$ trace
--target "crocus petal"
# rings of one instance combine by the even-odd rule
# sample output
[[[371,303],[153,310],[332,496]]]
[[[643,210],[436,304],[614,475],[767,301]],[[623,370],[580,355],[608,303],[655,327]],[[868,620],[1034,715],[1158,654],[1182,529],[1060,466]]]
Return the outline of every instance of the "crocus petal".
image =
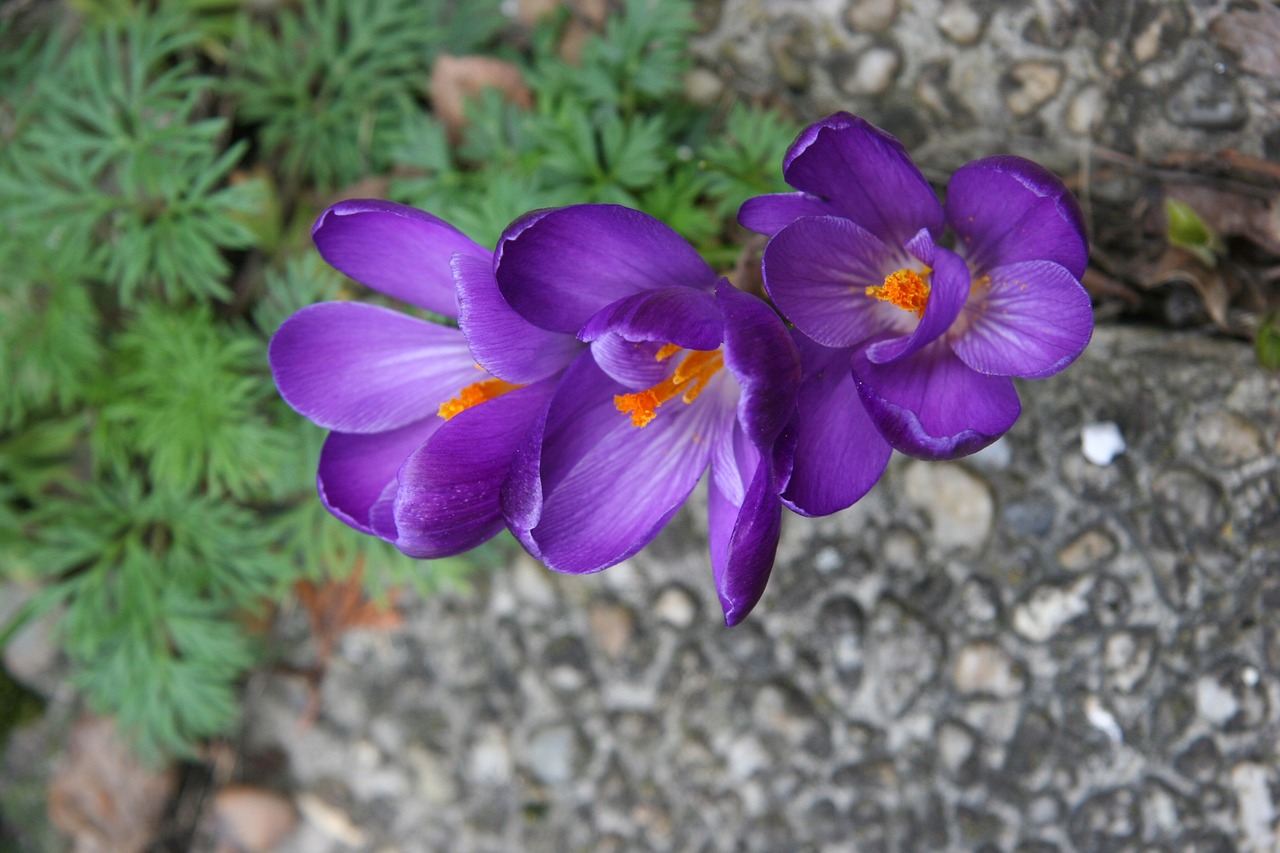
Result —
[[[399,429],[367,435],[332,432],[326,439],[319,458],[317,485],[322,503],[331,513],[350,526],[365,533],[376,533],[371,517],[373,508],[389,489],[393,492],[397,481],[397,472],[406,459],[426,441],[444,421],[433,416],[412,423]]]
[[[769,194],[753,197],[743,203],[738,212],[738,221],[745,228],[771,237],[798,218],[808,216],[839,215],[830,202],[808,193],[791,193]]]
[[[722,341],[723,320],[716,302],[710,293],[686,287],[660,287],[622,298],[606,306],[585,322],[578,336],[581,340],[591,342],[608,333],[619,334],[630,340],[672,343],[682,348],[708,350],[716,349]]]
[[[447,317],[457,317],[457,312],[450,261],[454,253],[483,258],[491,258],[491,253],[446,222],[421,210],[385,201],[360,199],[340,202],[322,213],[312,229],[313,238],[322,257],[331,265],[349,277],[387,295]]]
[[[957,358],[944,341],[938,341],[914,355],[888,364],[872,364],[862,351],[855,351],[853,367],[858,393],[869,415],[887,441],[899,451],[915,457],[932,460],[957,458],[984,448],[1009,429],[1020,414],[1020,404],[1011,378],[978,374]]]
[[[924,226],[939,237],[944,225],[943,210],[930,185],[896,138],[858,117],[838,112],[804,130],[793,144],[784,161],[784,178],[793,188],[827,199],[839,215],[850,219],[894,246],[903,244]]]
[[[783,483],[782,500],[793,511],[806,516],[824,516],[849,507],[866,494],[882,475],[891,454],[891,448],[869,417],[859,397],[851,369],[852,351],[828,349],[799,340],[807,374],[800,388],[796,413],[789,427],[791,468]]]
[[[531,214],[510,225],[498,244],[496,273],[500,289],[509,304],[527,320],[547,330],[576,334],[588,319],[610,304],[643,291],[674,286],[694,287],[710,292],[717,277],[692,246],[667,225],[643,213],[618,205],[575,205]]]
[[[760,299],[737,290],[724,280],[717,286],[716,297],[724,316],[724,356],[726,365],[742,390],[737,407],[738,420],[753,443],[763,451],[771,445],[792,415],[801,378],[799,353],[791,336],[776,313]]]
[[[527,489],[528,466],[533,454],[523,452],[517,462],[524,472],[513,470],[513,480],[524,492],[516,521],[530,528],[529,534],[543,563],[559,572],[588,573],[608,567],[636,553],[650,541],[683,504],[708,465],[711,438],[731,426],[732,411],[711,387],[690,404],[669,403],[650,424],[640,429],[614,407],[613,396],[628,390],[604,374],[588,355],[577,359],[562,378],[548,411],[538,461],[540,486],[535,490]],[[527,514],[534,503],[529,498],[536,490],[539,506],[536,521]],[[504,496],[504,507],[514,503]]]
[[[778,309],[808,337],[826,346],[835,347],[851,346],[884,329],[886,313],[879,309],[899,310],[866,297],[866,288],[882,285],[886,275],[908,264],[909,259],[901,249],[888,245],[862,227],[846,219],[834,217],[812,217],[798,220],[781,231],[770,241],[763,254],[762,269],[766,289]]]
[[[714,580],[727,626],[731,627],[741,622],[757,604],[767,584],[776,554],[781,526],[781,509],[771,466],[758,456],[753,472],[745,472],[751,479],[741,506],[735,505],[719,488],[715,477],[711,478],[708,491],[708,522]]]
[[[1083,351],[1092,334],[1093,320],[1089,295],[1070,272],[1058,264],[1045,261],[1031,261],[994,268],[989,274],[989,287],[983,286],[966,307],[967,328],[950,344],[956,355],[970,367],[981,373],[1029,378],[1041,378],[1061,371]]]
[[[970,279],[967,265],[955,253],[940,247],[935,247],[931,250],[933,269],[930,279],[930,290],[924,314],[914,330],[909,335],[877,342],[867,349],[868,358],[875,363],[886,363],[912,355],[947,332],[958,317],[969,295]]]
[[[381,307],[362,303],[334,302],[311,305],[290,316],[272,337],[268,356],[276,384],[284,400],[301,414],[324,428],[341,432],[372,433],[393,430],[434,414],[442,403],[454,397],[461,388],[484,378],[476,368],[460,331],[421,320]]]
[[[1057,177],[1039,165],[1015,156],[996,156],[969,163],[955,172],[948,186],[946,204],[947,218],[959,238],[958,247],[979,277],[995,267],[1023,261],[1046,260],[1060,264],[1079,280],[1087,266],[1087,248],[1083,216],[1076,200]]]
[[[582,351],[583,345],[572,335],[550,332],[528,322],[509,306],[500,293],[490,257],[481,258],[460,254],[454,256],[452,266],[459,311],[459,325],[477,363],[492,375],[516,384],[529,384],[559,373]]]
[[[432,437],[408,457],[398,474],[399,484],[394,507],[398,549],[411,556],[431,559],[455,555],[479,545],[500,531],[504,525],[499,499],[500,489],[528,428],[550,400],[555,381],[548,380],[520,388],[461,412],[443,424]]]

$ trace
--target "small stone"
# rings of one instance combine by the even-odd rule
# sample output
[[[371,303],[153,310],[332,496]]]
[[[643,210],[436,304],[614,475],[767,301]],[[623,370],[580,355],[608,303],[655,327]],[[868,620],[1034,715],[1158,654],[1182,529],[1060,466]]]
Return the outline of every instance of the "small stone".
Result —
[[[757,772],[771,765],[773,761],[755,736],[745,735],[735,740],[730,746],[727,758],[728,769],[731,775],[741,780],[748,779]]]
[[[976,738],[966,727],[950,722],[945,722],[938,728],[937,743],[940,757],[945,767],[953,774],[957,773],[972,754],[976,744]]]
[[[1232,413],[1216,411],[1197,421],[1195,432],[1197,443],[1216,465],[1234,467],[1261,457],[1265,451],[1264,437],[1257,428],[1240,416]]]
[[[1196,681],[1196,706],[1200,716],[1215,726],[1223,727],[1240,709],[1240,704],[1229,688],[1221,683],[1217,677],[1205,676]]]
[[[616,658],[624,651],[634,632],[635,619],[630,610],[618,604],[606,604],[598,603],[591,606],[588,617],[589,628],[594,644],[610,658]]]
[[[274,849],[297,825],[298,817],[291,801],[278,792],[242,785],[230,785],[219,791],[213,802],[214,835],[222,845],[244,853],[264,853]]]
[[[1158,53],[1166,19],[1164,15],[1160,15],[1151,20],[1133,39],[1131,45],[1131,55],[1138,65],[1144,65],[1154,59]]]
[[[1121,692],[1131,692],[1141,684],[1149,672],[1155,656],[1156,642],[1152,631],[1121,630],[1110,636],[1105,644],[1103,654],[1103,666],[1109,683]]]
[[[415,745],[409,747],[406,753],[408,763],[414,775],[415,781],[414,791],[425,801],[438,805],[453,802],[457,797],[457,787],[448,762],[443,756]]]
[[[814,557],[813,564],[815,569],[824,574],[829,574],[840,568],[844,563],[843,559],[840,554],[839,550],[833,546],[826,546],[818,551]]]
[[[1231,785],[1235,791],[1239,815],[1238,826],[1246,841],[1245,848],[1258,851],[1271,850],[1280,850],[1280,824],[1277,820],[1277,807],[1271,792],[1267,767],[1256,763],[1241,763],[1232,768],[1230,774]]]
[[[1013,625],[1016,631],[1034,642],[1044,642],[1053,636],[1070,621],[1088,612],[1089,604],[1087,597],[1095,579],[1087,575],[1068,587],[1043,585],[1034,590],[1026,601],[1016,607],[1013,614]]]
[[[1005,82],[1006,93],[1005,102],[1010,111],[1017,116],[1025,116],[1031,114],[1057,94],[1061,85],[1064,74],[1063,70],[1058,64],[1032,60],[1018,63],[1011,68]]]
[[[1025,686],[1025,677],[1019,664],[1005,651],[991,642],[979,641],[965,646],[957,656],[952,675],[957,689],[964,694],[984,694],[1002,698],[1010,698],[1021,694]]]
[[[557,785],[568,781],[574,777],[576,769],[580,763],[581,745],[573,729],[568,726],[561,725],[546,729],[534,735],[529,741],[524,761],[534,776],[545,785]]]
[[[1090,696],[1085,699],[1084,707],[1086,719],[1095,728],[1102,732],[1114,743],[1122,743],[1124,739],[1122,730],[1111,711],[1107,708],[1097,696]]]
[[[712,106],[724,92],[724,83],[720,77],[710,70],[703,68],[694,68],[685,75],[684,86],[685,94],[692,103],[702,106]]]
[[[1118,455],[1124,453],[1127,447],[1118,424],[1109,421],[1088,424],[1083,427],[1081,435],[1082,452],[1087,460],[1093,464],[1104,467],[1110,465]]]
[[[1209,131],[1237,130],[1244,126],[1248,117],[1243,97],[1233,80],[1207,70],[1189,76],[1165,101],[1166,114],[1173,123],[1183,127]]]
[[[846,13],[846,20],[851,29],[859,33],[877,33],[887,29],[897,15],[897,5],[895,0],[854,0],[848,7]]]
[[[679,629],[687,628],[692,625],[696,617],[697,606],[691,594],[682,587],[673,585],[666,588],[658,597],[654,607],[654,613],[661,620]]]
[[[509,781],[512,773],[512,760],[506,737],[500,729],[491,726],[482,730],[472,746],[469,759],[469,771],[474,782],[484,785],[500,785]]]
[[[1057,558],[1059,563],[1063,568],[1074,571],[1086,569],[1112,557],[1117,551],[1117,545],[1110,535],[1099,529],[1090,529],[1079,535],[1060,551]]]
[[[981,38],[984,22],[979,13],[963,0],[948,0],[936,17],[937,27],[949,38],[961,46],[971,46]]]
[[[897,52],[889,48],[875,47],[864,52],[857,60],[852,71],[842,82],[842,89],[852,95],[876,96],[883,93],[891,87],[899,70],[901,62]]]
[[[1073,96],[1068,104],[1064,118],[1065,125],[1071,133],[1081,136],[1091,136],[1100,125],[1106,106],[1106,95],[1100,86],[1090,85],[1083,88]]]
[[[905,477],[905,493],[908,500],[927,514],[932,524],[932,540],[944,549],[959,548],[977,548],[983,544],[991,532],[994,516],[994,502],[989,486],[962,466],[954,463],[914,462],[907,470]]]

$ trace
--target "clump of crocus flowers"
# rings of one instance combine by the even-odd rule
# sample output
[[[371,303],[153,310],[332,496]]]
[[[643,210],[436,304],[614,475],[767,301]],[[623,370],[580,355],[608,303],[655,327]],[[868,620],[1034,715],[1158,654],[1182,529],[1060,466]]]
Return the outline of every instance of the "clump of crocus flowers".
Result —
[[[316,478],[322,502],[340,520],[419,558],[461,554],[507,528],[529,553],[557,572],[597,572],[633,556],[653,540],[705,477],[711,569],[727,625],[738,624],[758,602],[772,569],[785,508],[806,517],[834,513],[856,502],[881,477],[892,449],[923,459],[953,459],[982,449],[1010,429],[1021,410],[1012,377],[1041,378],[1060,371],[1081,353],[1092,333],[1091,301],[1080,283],[1088,252],[1079,207],[1058,178],[1028,160],[1004,155],[971,162],[952,175],[944,205],[894,136],[843,112],[804,129],[784,158],[784,177],[797,192],[750,198],[738,214],[743,226],[770,236],[761,268],[770,303],[734,288],[669,227],[644,213],[613,205],[578,205],[532,212],[511,223],[491,253],[442,220],[412,208],[379,201],[343,201],[321,215],[312,232],[322,257],[349,277],[402,301],[457,321],[457,330],[380,307],[351,302],[311,305],[286,320],[271,342],[271,369],[284,400],[330,432]]]

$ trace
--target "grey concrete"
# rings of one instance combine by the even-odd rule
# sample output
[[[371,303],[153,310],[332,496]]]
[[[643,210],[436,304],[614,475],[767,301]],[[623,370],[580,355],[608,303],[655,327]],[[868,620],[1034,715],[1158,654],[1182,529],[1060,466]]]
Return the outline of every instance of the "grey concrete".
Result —
[[[1280,10],[1274,3],[1216,0],[729,0],[701,0],[697,5],[702,30],[694,48],[701,70],[696,91],[708,101],[723,87],[750,98],[784,102],[803,121],[842,109],[861,114],[897,134],[921,161],[947,171],[968,160],[1002,150],[1033,156],[1061,172],[1071,172],[1100,147],[1155,162],[1174,152],[1208,153],[1229,147],[1249,155],[1280,159],[1280,114],[1273,108],[1280,96]]]
[[[1280,377],[1262,372],[1241,343],[1130,328],[1101,328],[1080,362],[1056,378],[1023,384],[1024,416],[1002,443],[962,463],[930,464],[895,458],[884,480],[855,508],[825,520],[789,519],[770,590],[745,625],[721,628],[698,513],[686,512],[646,553],[594,577],[558,577],[524,558],[471,591],[407,604],[407,626],[397,634],[348,636],[324,686],[325,707],[314,726],[299,726],[306,689],[288,675],[261,676],[251,685],[245,747],[283,750],[304,822],[287,851],[908,851],[1274,851],[1280,844]],[[1081,430],[1103,421],[1117,424],[1127,449],[1105,467],[1085,459]]]

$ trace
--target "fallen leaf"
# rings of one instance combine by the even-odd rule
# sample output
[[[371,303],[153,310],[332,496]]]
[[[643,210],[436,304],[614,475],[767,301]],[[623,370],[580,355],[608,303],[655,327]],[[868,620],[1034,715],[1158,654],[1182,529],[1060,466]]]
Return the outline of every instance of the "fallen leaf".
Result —
[[[485,89],[495,89],[504,99],[525,110],[532,107],[532,93],[524,81],[520,69],[512,63],[486,56],[455,56],[441,53],[433,67],[429,84],[429,91],[435,116],[445,127],[455,142],[466,123],[465,106],[467,101],[476,97]]]
[[[48,810],[50,821],[60,832],[71,837],[76,853],[131,853],[144,850],[155,837],[162,817],[176,787],[177,775],[171,766],[150,767],[140,762],[120,737],[114,721],[108,718],[87,716],[77,721],[70,731],[65,755],[54,772],[48,794]]]
[[[1261,3],[1256,11],[1242,8],[1229,11],[1214,19],[1209,29],[1220,45],[1237,55],[1242,69],[1261,77],[1273,79],[1280,76],[1280,50],[1276,49],[1280,42],[1280,9],[1270,3]]]
[[[308,615],[312,635],[317,645],[317,655],[322,667],[330,660],[335,643],[345,631],[355,628],[379,629],[388,630],[402,626],[403,618],[394,607],[394,591],[389,596],[388,605],[382,606],[370,601],[365,597],[362,584],[363,566],[362,560],[347,579],[328,579],[318,586],[307,579],[295,583],[295,593]]]

